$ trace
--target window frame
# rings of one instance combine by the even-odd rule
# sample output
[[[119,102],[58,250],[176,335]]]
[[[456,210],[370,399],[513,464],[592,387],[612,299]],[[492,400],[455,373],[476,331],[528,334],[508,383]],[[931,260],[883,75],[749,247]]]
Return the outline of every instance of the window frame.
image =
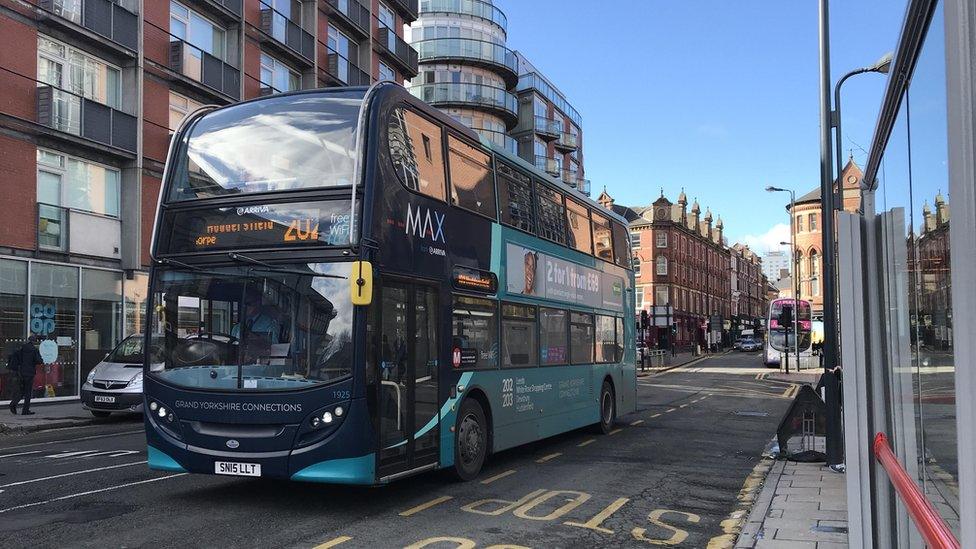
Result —
[[[495,178],[494,156],[491,152],[486,150],[478,144],[472,144],[467,139],[462,137],[456,132],[445,126],[443,142],[443,148],[446,153],[444,157],[446,173],[447,193],[447,202],[453,207],[478,215],[494,222],[498,220],[498,207],[497,188]],[[491,204],[493,215],[489,215],[453,202],[452,193],[454,186],[451,167],[451,156],[453,150],[450,145],[452,138],[457,141],[482,153],[487,157],[487,168],[489,185],[492,196]],[[462,152],[457,153],[464,156]],[[475,161],[477,159],[469,159]]]
[[[206,53],[222,61],[227,62],[228,52],[228,29],[203,13],[192,8],[182,1],[176,0],[170,0],[170,8],[174,3],[187,11],[187,16],[185,20],[175,15],[172,9],[169,10],[169,21],[170,25],[167,30],[171,36],[180,40],[203,53]],[[190,33],[193,14],[209,23],[212,27],[220,30],[222,39],[221,50],[221,55],[215,55],[214,53],[208,52],[191,40]],[[180,38],[173,34],[171,24],[174,17],[185,25],[186,35],[184,38]]]
[[[565,200],[565,219],[566,245],[567,248],[590,256],[594,256],[594,247],[592,221],[590,215],[590,210],[585,203],[582,203],[568,195]],[[589,241],[589,247],[588,251],[581,250],[577,245],[569,245],[569,236],[572,231],[570,219],[571,203],[580,209],[585,213],[585,220],[588,226],[586,231]],[[580,215],[580,212],[573,210],[572,214]]]
[[[102,58],[43,33],[37,33],[37,39],[50,41],[64,48],[64,56],[60,57],[56,55],[42,50],[39,45],[36,50],[35,69],[37,73],[37,84],[53,86],[72,95],[72,97],[79,97],[87,99],[116,110],[122,110],[122,68]],[[118,101],[117,105],[110,104],[107,100],[103,102],[94,97],[87,96],[82,88],[82,93],[77,93],[70,88],[71,82],[66,85],[65,80],[70,78],[72,65],[70,59],[72,52],[79,54],[82,58],[105,66],[106,71],[114,71],[117,75],[117,84],[115,92]],[[41,80],[39,60],[42,58],[61,66],[60,82],[56,85],[50,84]],[[106,98],[108,95],[108,82],[106,82]]]
[[[449,334],[452,349],[454,348],[456,303],[458,298],[472,299],[483,301],[490,304],[493,309],[493,316],[492,321],[488,323],[489,329],[493,331],[494,339],[494,344],[497,349],[500,344],[501,330],[501,309],[499,300],[490,298],[483,295],[455,291],[450,294],[451,299],[450,303],[451,307],[450,311],[451,327]],[[466,366],[462,364],[452,370],[459,372],[470,371],[491,371],[501,369],[501,354],[497,352],[494,365],[488,367]]]
[[[499,309],[499,347],[504,350],[500,351],[499,364],[499,368],[503,370],[509,370],[521,368],[539,368],[542,364],[541,358],[540,327],[539,312],[540,306],[534,304],[522,303],[511,301],[501,301]],[[532,332],[534,336],[534,344],[531,350],[534,354],[531,363],[524,365],[510,365],[506,366],[504,356],[506,356],[504,351],[505,347],[505,325],[506,321],[525,323],[531,322],[532,326]],[[505,314],[505,306],[527,307],[532,309],[532,317],[530,321],[525,317],[510,316]]]
[[[53,166],[52,164],[36,161],[35,174],[35,193],[37,188],[38,174],[42,172],[59,177],[58,204],[38,203],[73,211],[81,212],[106,218],[121,220],[122,216],[122,207],[121,200],[122,188],[121,169],[50,148],[42,147],[37,147],[37,153],[60,157],[59,166]],[[66,185],[70,180],[70,171],[68,165],[68,160],[71,160],[100,168],[106,171],[115,173],[117,177],[116,214],[112,214],[79,208],[65,204]]]
[[[569,328],[570,324],[570,311],[559,307],[548,307],[539,305],[537,308],[537,323],[538,327],[537,342],[539,349],[539,366],[544,367],[563,366],[570,365],[570,345],[571,345]],[[549,363],[544,360],[541,354],[543,347],[542,343],[543,335],[543,310],[561,312],[564,316],[563,335],[565,346],[565,356],[562,361]]]
[[[564,193],[550,187],[544,183],[537,177],[533,177],[533,183],[535,187],[537,227],[536,236],[544,240],[558,244],[568,249],[573,249],[568,246],[567,241],[566,197]],[[550,202],[554,202],[548,197],[544,197],[539,191],[540,187],[545,189],[546,193],[552,193],[558,196],[560,200],[558,204],[562,210],[559,217],[562,227],[561,236],[563,241],[558,241],[550,238],[542,234],[543,223],[542,222],[542,201],[546,200]]]
[[[655,247],[659,249],[664,249],[668,248],[668,233],[665,231],[658,231],[655,235]]]
[[[274,56],[269,53],[262,50],[259,57],[259,71],[258,80],[262,87],[270,88],[275,93],[284,93],[301,90],[302,82],[302,74],[283,61]],[[281,90],[274,86],[274,82],[268,83],[261,80],[261,73],[267,66],[265,62],[265,58],[272,60],[271,68],[272,82],[275,78],[275,68],[279,66],[284,68],[289,74],[289,76],[296,76],[298,87],[293,90]]]
[[[504,159],[495,156],[493,168],[495,182],[496,196],[496,200],[498,204],[498,222],[503,225],[537,237],[538,224],[538,219],[537,198],[534,180],[532,176]],[[531,226],[528,230],[514,225],[508,222],[503,219],[503,214],[501,188],[500,188],[503,178],[510,179],[514,179],[498,171],[501,165],[515,173],[527,178],[530,202],[529,207],[531,211]],[[509,189],[507,181],[506,184],[506,191]]]
[[[663,254],[659,254],[655,259],[655,276],[668,276],[668,264],[669,262],[667,256]],[[663,259],[663,273],[662,270],[662,261]]]
[[[610,264],[615,264],[616,257],[615,253],[614,230],[612,219],[607,216],[594,210],[590,209],[589,213],[590,217],[591,237],[591,241],[593,251],[592,256]],[[609,237],[609,252],[610,258],[608,259],[599,255],[597,251],[597,224],[595,220],[599,218],[606,222],[605,224]]]
[[[418,177],[418,189],[411,189],[407,184],[396,165],[392,154],[390,154],[390,165],[403,188],[412,194],[449,205],[449,184],[448,177],[449,173],[447,155],[445,126],[441,123],[424,114],[418,109],[404,102],[394,106],[391,110],[392,115],[386,126],[387,137],[385,145],[390,153],[389,123],[399,110],[412,113],[438,128],[439,147],[441,156],[442,190],[443,196],[439,197],[426,194],[419,189],[419,174]],[[431,151],[436,147],[431,146]]]

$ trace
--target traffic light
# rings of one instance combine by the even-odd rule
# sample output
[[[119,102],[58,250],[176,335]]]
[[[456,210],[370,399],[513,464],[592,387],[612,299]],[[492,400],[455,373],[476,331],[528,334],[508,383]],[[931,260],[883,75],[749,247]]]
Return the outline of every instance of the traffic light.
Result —
[[[779,323],[781,327],[789,329],[793,324],[793,306],[783,306],[782,310],[779,316]]]
[[[647,329],[649,325],[649,316],[647,310],[640,310],[640,329]]]
[[[676,337],[678,329],[677,324],[677,323],[672,323],[671,328],[671,334]]]

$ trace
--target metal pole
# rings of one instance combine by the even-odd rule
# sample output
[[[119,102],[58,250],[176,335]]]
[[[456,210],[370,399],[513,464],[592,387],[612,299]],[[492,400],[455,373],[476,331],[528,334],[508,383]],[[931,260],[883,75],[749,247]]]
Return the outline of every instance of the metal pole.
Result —
[[[824,371],[826,410],[826,435],[827,465],[832,466],[843,463],[843,444],[838,382],[832,370],[837,364],[838,345],[837,332],[835,275],[834,210],[833,168],[831,154],[831,113],[829,51],[829,0],[819,0],[820,100],[821,205],[822,221],[824,328],[825,335],[824,348]]]
[[[795,288],[793,321],[794,325],[794,344],[796,360],[795,364],[795,368],[798,373],[800,372],[799,339],[798,322],[800,293],[800,261],[797,253],[796,246],[795,192],[790,189],[791,199],[791,226],[793,227],[792,236],[792,240],[794,264],[794,284]]]

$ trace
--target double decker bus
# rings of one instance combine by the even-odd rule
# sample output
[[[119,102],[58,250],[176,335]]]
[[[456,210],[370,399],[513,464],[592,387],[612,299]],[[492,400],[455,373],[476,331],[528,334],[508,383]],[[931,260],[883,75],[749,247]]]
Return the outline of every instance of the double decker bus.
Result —
[[[625,220],[517,158],[480,141],[474,132],[391,83],[371,87],[302,91],[197,111],[186,119],[171,141],[154,231],[147,334],[161,350],[155,362],[145,364],[144,386],[149,467],[162,470],[372,485],[434,469],[448,469],[465,481],[477,476],[488,454],[588,425],[609,433],[617,417],[636,410],[635,333],[625,314],[635,307]]]
[[[794,364],[794,368],[810,363],[812,359],[812,332],[813,328],[811,303],[806,300],[795,300],[790,298],[772,300],[769,305],[767,320],[767,336],[764,348],[764,363],[766,367],[780,367],[783,360],[788,360],[795,364],[797,353],[797,340],[799,343],[799,351],[800,365]]]

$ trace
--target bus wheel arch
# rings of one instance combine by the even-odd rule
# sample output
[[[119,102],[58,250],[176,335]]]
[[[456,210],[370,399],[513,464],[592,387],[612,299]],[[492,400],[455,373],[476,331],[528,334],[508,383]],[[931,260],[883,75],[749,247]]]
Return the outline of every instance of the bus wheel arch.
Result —
[[[455,421],[453,442],[454,463],[450,470],[451,476],[460,481],[470,481],[477,477],[484,465],[491,450],[492,432],[489,408],[486,395],[480,390],[472,389],[461,401]]]
[[[491,455],[493,451],[494,438],[493,433],[493,421],[491,408],[489,400],[485,392],[479,387],[474,387],[465,395],[465,399],[473,399],[479,403],[485,416],[487,432],[487,455]]]

